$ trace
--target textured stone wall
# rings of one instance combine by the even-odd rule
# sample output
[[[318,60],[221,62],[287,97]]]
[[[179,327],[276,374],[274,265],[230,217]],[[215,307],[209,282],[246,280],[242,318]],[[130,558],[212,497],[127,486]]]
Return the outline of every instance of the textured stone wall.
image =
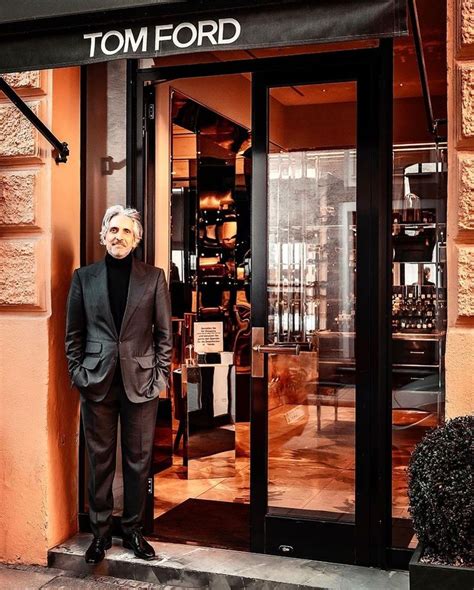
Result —
[[[459,192],[459,207],[458,211],[459,227],[460,230],[474,230],[474,217],[473,213],[474,209],[474,154],[465,154],[459,156],[459,168],[457,172],[460,181]]]
[[[19,156],[29,157],[38,155],[38,142],[37,131],[26,118],[14,105],[9,103],[0,105],[0,157],[7,158]],[[39,101],[32,102],[28,100],[27,104],[33,112],[37,115],[39,114]]]
[[[448,326],[446,360],[446,381],[447,417],[474,412],[473,398],[474,384],[473,370],[474,348],[474,0],[448,0],[448,165],[449,169],[448,194]]]
[[[46,310],[48,266],[46,262],[49,223],[47,213],[49,201],[48,179],[50,164],[50,149],[35,128],[6,97],[0,93],[0,256],[2,263],[0,270],[0,312]],[[47,73],[26,72],[4,75],[5,80],[15,89],[30,107],[46,124],[50,124],[48,114]]]
[[[15,305],[34,306],[37,301],[35,276],[37,264],[35,248],[35,241],[31,239],[12,239],[0,241],[0,259],[2,263],[0,267],[0,305],[4,306]]]
[[[30,72],[14,73],[5,74],[2,76],[7,83],[18,90],[21,89],[27,89],[33,92],[42,90],[42,75],[40,71],[28,71]]]

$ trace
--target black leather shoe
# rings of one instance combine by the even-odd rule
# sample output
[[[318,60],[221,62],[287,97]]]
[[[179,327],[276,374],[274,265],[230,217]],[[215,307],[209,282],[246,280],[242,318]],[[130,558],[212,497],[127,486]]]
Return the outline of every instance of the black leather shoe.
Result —
[[[112,540],[110,534],[105,536],[95,536],[85,554],[85,559],[86,563],[95,564],[99,563],[104,559],[105,555],[105,550],[110,549],[112,544]]]
[[[135,530],[127,534],[124,534],[123,541],[123,547],[128,549],[132,549],[136,557],[146,560],[150,560],[155,558],[155,552],[153,548],[146,540],[140,530]]]

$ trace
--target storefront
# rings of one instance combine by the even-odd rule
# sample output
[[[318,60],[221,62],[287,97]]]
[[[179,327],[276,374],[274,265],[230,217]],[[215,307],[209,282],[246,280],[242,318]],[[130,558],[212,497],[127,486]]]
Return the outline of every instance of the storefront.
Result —
[[[405,3],[398,0],[343,2],[200,3],[198,9],[189,2],[116,2],[69,2],[66,15],[63,4],[19,2],[9,12],[11,36],[1,40],[0,72],[81,66],[81,265],[93,262],[102,255],[96,239],[104,207],[120,201],[141,210],[146,234],[137,256],[167,270],[172,298],[175,345],[171,388],[163,394],[156,431],[154,467],[149,480],[148,532],[159,539],[381,567],[406,566],[414,544],[406,500],[406,468],[410,452],[427,428],[444,421],[447,312],[446,219],[447,188],[446,87],[442,66],[446,7],[431,12],[434,91],[427,95],[420,89]],[[87,531],[86,471],[79,460],[79,523]],[[433,130],[426,131],[424,100],[441,115]],[[120,509],[120,477],[116,478],[116,504]]]

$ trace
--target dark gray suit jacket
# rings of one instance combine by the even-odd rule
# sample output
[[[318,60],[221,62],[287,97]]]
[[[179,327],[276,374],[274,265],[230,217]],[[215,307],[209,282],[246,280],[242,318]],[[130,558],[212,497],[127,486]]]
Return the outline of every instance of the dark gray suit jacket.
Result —
[[[110,307],[105,260],[76,270],[73,275],[67,305],[67,315],[65,344],[69,370],[73,384],[77,386],[82,396],[95,401],[101,401],[107,394],[111,385],[119,355],[123,382],[126,394],[130,401],[140,403],[156,398],[167,385],[172,351],[171,313],[169,292],[163,270],[133,259],[126,307],[120,333],[117,332]]]

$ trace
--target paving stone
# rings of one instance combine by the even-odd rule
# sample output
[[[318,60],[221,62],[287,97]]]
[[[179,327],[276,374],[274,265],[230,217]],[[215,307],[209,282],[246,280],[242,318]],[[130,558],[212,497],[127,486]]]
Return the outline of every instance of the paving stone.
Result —
[[[41,590],[45,589],[68,590],[95,590],[99,589],[108,590],[162,590],[161,586],[130,580],[113,578],[97,577],[90,576],[86,577],[81,577],[62,575],[56,577],[41,587]]]
[[[163,586],[135,580],[83,574],[75,575],[60,569],[35,566],[8,566],[0,564],[0,590],[41,590],[45,589],[68,590],[94,590],[98,589],[111,590],[166,590]],[[168,590],[173,590],[170,586]]]
[[[0,590],[35,590],[43,586],[58,575],[50,572],[44,567],[42,571],[38,571],[12,568],[8,567],[0,566]]]

